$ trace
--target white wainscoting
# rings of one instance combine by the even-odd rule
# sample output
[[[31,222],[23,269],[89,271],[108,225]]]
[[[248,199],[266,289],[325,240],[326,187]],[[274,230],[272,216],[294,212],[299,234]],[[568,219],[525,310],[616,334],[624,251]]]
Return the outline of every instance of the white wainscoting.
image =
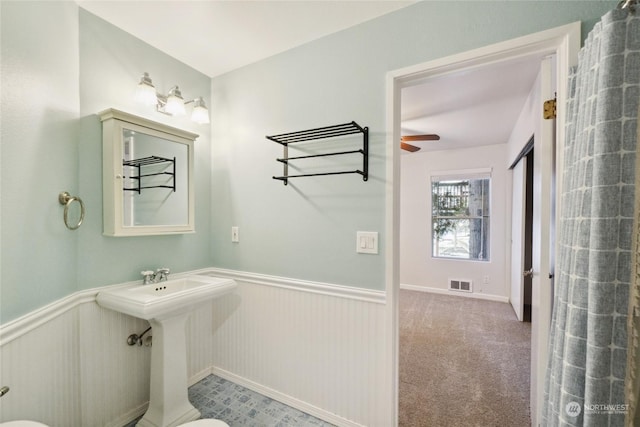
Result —
[[[79,348],[80,352],[80,399],[82,411],[82,426],[98,426],[121,427],[146,411],[149,395],[150,371],[150,347],[142,346],[129,346],[126,342],[127,337],[133,333],[140,334],[150,326],[147,321],[131,317],[99,306],[95,301],[80,305],[77,309],[80,320]]]
[[[1,421],[26,418],[47,423],[53,426],[81,426],[80,385],[78,370],[79,361],[78,340],[78,312],[72,309],[50,319],[43,325],[33,328],[23,335],[17,335],[0,349],[1,367],[0,383],[10,387],[10,392],[0,399],[0,417]]]
[[[220,299],[214,303],[214,336],[213,357],[216,373],[254,389],[338,425],[380,425],[388,408],[380,398],[386,392],[383,373],[389,366],[385,360],[384,293],[310,283],[300,283],[302,290],[285,281],[274,283],[267,276],[248,275],[243,277],[235,276],[239,287],[236,293]],[[224,275],[224,271],[217,270],[213,275]]]
[[[150,350],[146,347],[128,347],[126,337],[132,333],[140,333],[148,326],[148,322],[100,308],[94,301],[99,288],[76,293],[32,312],[0,327],[0,383],[10,387],[10,392],[0,400],[0,421],[27,419],[39,421],[54,427],[95,426],[120,427],[144,412],[148,399]]]
[[[384,375],[390,365],[384,318],[386,306],[384,292],[218,269],[206,269],[194,273],[235,278],[238,284],[237,291],[193,310],[187,327],[188,369],[191,385],[211,373],[221,376],[340,426],[383,426],[382,420],[389,420],[388,387]],[[94,301],[99,288],[77,293],[0,327],[1,385],[8,385],[12,390],[0,400],[0,421],[15,419],[34,419],[52,426],[97,426],[120,427],[145,411],[148,399],[150,348],[126,345],[126,337],[132,333],[140,333],[149,326],[147,322],[101,308]]]

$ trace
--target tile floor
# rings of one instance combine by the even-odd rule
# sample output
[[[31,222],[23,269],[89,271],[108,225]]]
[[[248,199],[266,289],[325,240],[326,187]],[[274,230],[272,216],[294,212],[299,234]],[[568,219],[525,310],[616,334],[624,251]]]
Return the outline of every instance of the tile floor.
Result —
[[[190,402],[201,412],[203,418],[215,418],[226,422],[231,427],[241,426],[256,427],[285,427],[294,426],[298,427],[311,426],[331,427],[333,425],[258,393],[214,375],[210,375],[199,382],[190,387],[188,393]],[[124,427],[135,427],[135,422],[133,422]]]

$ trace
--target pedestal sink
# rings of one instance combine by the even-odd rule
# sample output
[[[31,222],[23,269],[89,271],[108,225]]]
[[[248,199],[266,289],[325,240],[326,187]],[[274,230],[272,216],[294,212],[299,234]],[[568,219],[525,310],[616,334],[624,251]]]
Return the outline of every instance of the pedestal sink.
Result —
[[[144,285],[133,285],[105,291],[98,293],[97,302],[100,306],[132,316],[148,320],[153,328],[153,344],[151,356],[150,402],[148,410],[137,425],[143,427],[160,427],[175,426],[200,418],[200,412],[190,404],[188,397],[185,327],[191,308],[233,291],[237,285],[234,280],[198,275],[189,275],[180,278]]]

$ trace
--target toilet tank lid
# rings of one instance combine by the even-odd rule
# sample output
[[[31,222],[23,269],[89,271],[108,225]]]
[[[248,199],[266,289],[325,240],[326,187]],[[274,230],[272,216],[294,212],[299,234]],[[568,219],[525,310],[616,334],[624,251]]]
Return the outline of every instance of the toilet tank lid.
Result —
[[[39,422],[27,420],[18,420],[14,421],[11,421],[0,423],[0,427],[48,427],[48,426]]]
[[[202,419],[198,420],[192,421],[180,425],[180,427],[229,427],[228,424],[220,420],[212,419]]]

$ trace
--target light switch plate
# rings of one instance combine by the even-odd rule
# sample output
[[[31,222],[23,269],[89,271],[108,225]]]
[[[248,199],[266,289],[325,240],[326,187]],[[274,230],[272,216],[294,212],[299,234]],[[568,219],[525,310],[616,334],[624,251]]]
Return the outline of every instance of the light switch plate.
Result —
[[[357,231],[356,248],[357,253],[378,254],[378,232],[362,231]]]
[[[231,233],[231,241],[235,243],[238,243],[239,241],[239,227],[236,226],[232,226]]]

